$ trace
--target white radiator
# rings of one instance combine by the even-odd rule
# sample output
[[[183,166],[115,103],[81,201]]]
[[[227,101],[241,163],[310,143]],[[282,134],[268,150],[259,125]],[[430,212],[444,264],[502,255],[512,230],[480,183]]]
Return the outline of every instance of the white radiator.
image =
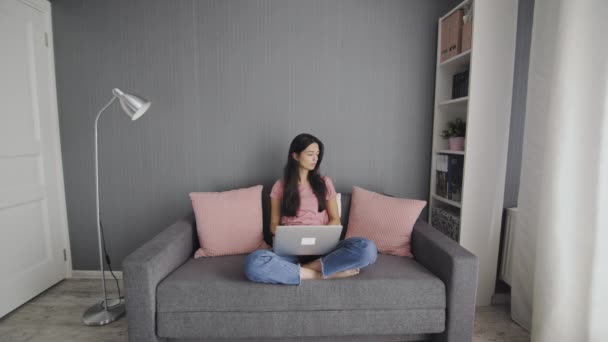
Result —
[[[502,259],[500,267],[500,279],[506,283],[511,286],[512,262],[513,253],[514,233],[515,228],[516,230],[517,212],[517,207],[511,208],[505,208],[505,223],[503,228],[504,230],[504,239],[502,255]]]

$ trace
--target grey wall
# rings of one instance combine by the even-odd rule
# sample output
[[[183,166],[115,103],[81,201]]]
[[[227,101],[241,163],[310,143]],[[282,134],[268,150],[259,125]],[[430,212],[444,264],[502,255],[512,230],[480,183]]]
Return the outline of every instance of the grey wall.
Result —
[[[448,1],[407,0],[318,0],[171,1],[167,0],[109,1],[53,1],[53,24],[63,158],[73,269],[98,269],[95,215],[93,125],[98,110],[110,99],[113,86],[140,94],[152,100],[152,108],[142,119],[131,123],[115,103],[99,120],[101,211],[109,251],[116,270],[125,256],[191,209],[189,191],[221,191],[263,183],[266,193],[281,173],[290,140],[301,131],[317,135],[327,146],[321,172],[333,178],[338,191],[349,192],[353,184],[375,191],[422,199],[428,198],[437,23],[437,19],[451,5]]]
[[[514,78],[513,83],[513,96],[511,116],[509,136],[509,146],[505,184],[504,203],[505,208],[517,206],[520,180],[524,127],[527,96],[528,71],[533,18],[534,0],[519,0],[515,58]]]

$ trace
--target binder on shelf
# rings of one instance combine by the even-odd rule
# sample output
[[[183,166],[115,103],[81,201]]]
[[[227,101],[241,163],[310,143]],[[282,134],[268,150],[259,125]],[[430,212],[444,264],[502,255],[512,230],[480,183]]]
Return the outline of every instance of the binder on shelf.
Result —
[[[454,74],[453,78],[452,87],[452,99],[460,98],[463,97],[468,96],[469,71],[467,70],[462,72]]]
[[[462,185],[464,162],[464,156],[460,155],[449,155],[448,158],[447,185],[447,198],[456,202],[460,202],[462,198]]]
[[[447,198],[448,194],[448,155],[438,154],[436,156],[436,187],[435,191],[436,195]]]

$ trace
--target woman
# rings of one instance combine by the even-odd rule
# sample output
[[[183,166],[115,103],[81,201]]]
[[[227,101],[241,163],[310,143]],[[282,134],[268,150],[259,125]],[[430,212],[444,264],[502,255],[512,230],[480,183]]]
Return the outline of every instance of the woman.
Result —
[[[300,134],[293,139],[290,146],[286,166],[285,164],[283,178],[276,181],[271,191],[271,231],[274,236],[278,224],[287,225],[340,225],[335,189],[330,178],[320,175],[319,170],[323,156],[324,144],[317,138],[309,134]],[[306,257],[290,256],[280,256],[269,250],[258,250],[247,256],[245,264],[245,275],[252,281],[257,282],[287,284],[300,284],[300,280],[313,279],[331,279],[358,275],[359,269],[375,262],[378,250],[372,241],[362,238],[351,238],[342,241],[330,252],[309,262]]]

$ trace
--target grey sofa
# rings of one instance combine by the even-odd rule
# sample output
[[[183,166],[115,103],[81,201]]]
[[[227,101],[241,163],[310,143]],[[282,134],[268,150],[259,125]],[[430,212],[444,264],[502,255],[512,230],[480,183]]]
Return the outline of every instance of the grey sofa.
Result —
[[[472,341],[478,266],[478,258],[419,218],[415,225],[411,243],[415,259],[380,254],[375,264],[361,270],[360,274],[354,277],[331,280],[304,281],[301,285],[281,285],[253,283],[247,280],[243,272],[245,255],[193,259],[193,254],[198,245],[194,217],[190,216],[176,222],[127,257],[122,265],[126,293],[129,342],[180,341],[415,341],[421,340],[444,341]],[[342,194],[342,224],[347,227],[350,195]],[[268,202],[264,202],[266,228],[268,218]]]

